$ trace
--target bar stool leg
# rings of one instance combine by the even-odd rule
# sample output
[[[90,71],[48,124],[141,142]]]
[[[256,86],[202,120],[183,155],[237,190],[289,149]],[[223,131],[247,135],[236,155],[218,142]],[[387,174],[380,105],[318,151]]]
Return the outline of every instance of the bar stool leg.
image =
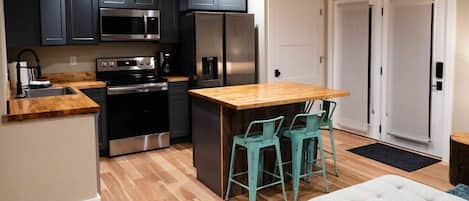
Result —
[[[296,201],[298,200],[298,196],[300,180],[301,169],[303,156],[303,144],[302,140],[295,137],[294,137],[290,140],[292,140],[292,173],[293,193],[293,200]]]
[[[326,170],[325,161],[324,153],[323,148],[322,138],[320,137],[317,138],[318,142],[318,143],[320,155],[321,164],[322,168],[323,180],[324,180],[325,192],[327,193],[329,192],[328,185]]]
[[[307,167],[306,172],[308,175],[306,179],[306,180],[309,184],[311,181],[312,175],[312,171],[314,164],[315,160],[315,152],[316,146],[315,148],[315,143],[314,139],[307,140],[308,143],[307,148]]]
[[[229,200],[229,196],[231,188],[231,184],[232,184],[231,180],[233,176],[234,167],[234,163],[236,158],[236,145],[237,144],[233,143],[232,148],[231,157],[229,173],[228,180],[228,184],[227,189],[225,193],[225,200],[227,201]]]
[[[334,165],[335,170],[335,174],[338,178],[339,174],[339,171],[337,165],[336,157],[335,142],[334,131],[332,121],[329,121],[328,123],[330,139],[331,143],[331,148],[332,154]]]
[[[276,158],[277,163],[280,174],[281,183],[282,187],[282,190],[284,201],[287,201],[287,197],[286,194],[284,178],[283,169],[282,159],[281,156],[280,143],[277,141],[276,143],[275,141]]]
[[[257,147],[249,147],[247,153],[248,151],[248,173],[249,193],[249,201],[254,201],[256,200],[256,196],[258,185],[258,181],[259,163],[259,159],[260,149]]]
[[[262,186],[264,182],[263,183],[264,165],[264,152],[261,148],[259,158],[259,162],[258,179],[258,185],[261,185]]]

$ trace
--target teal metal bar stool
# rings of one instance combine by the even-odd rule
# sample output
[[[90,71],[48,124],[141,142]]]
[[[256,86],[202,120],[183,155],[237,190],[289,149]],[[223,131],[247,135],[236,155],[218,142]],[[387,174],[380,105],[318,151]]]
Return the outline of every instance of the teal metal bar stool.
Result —
[[[329,134],[331,146],[331,151],[324,151],[329,154],[329,157],[325,157],[328,158],[332,158],[334,163],[335,175],[339,177],[339,171],[338,169],[336,156],[335,143],[334,129],[333,124],[332,117],[335,111],[337,104],[336,102],[328,100],[323,100],[322,109],[326,113],[323,113],[323,117],[321,122],[320,127],[324,127],[327,126],[329,130]]]
[[[333,159],[335,174],[338,178],[339,174],[339,170],[337,164],[336,152],[335,147],[335,140],[333,123],[332,118],[336,108],[337,104],[336,102],[328,100],[322,100],[321,110],[324,111],[320,125],[320,127],[327,127],[329,131],[330,142],[331,144],[331,150],[329,151],[325,150],[323,151],[327,153],[326,159]],[[310,113],[311,109],[313,108],[314,102],[315,101],[311,102],[307,102],[304,107],[304,113]],[[317,153],[314,149],[313,154],[314,158],[317,158]]]
[[[249,191],[249,201],[256,201],[256,191],[269,187],[280,184],[282,185],[283,196],[285,201],[286,201],[286,193],[284,183],[284,178],[282,166],[281,167],[282,162],[280,148],[280,141],[278,135],[285,117],[281,116],[276,118],[268,120],[253,121],[249,125],[244,135],[236,136],[234,137],[233,141],[228,182],[225,200],[228,200],[231,188],[231,184],[234,183],[244,188]],[[264,166],[260,163],[264,161],[260,159],[261,149],[268,147],[275,147],[276,155],[276,161],[280,167],[279,169],[280,173],[279,175],[263,170],[259,170]],[[237,146],[247,149],[248,171],[234,174],[234,164],[236,157],[236,150]],[[258,184],[259,174],[265,173],[264,172],[279,180],[259,187]],[[248,186],[247,186],[236,180],[234,178],[248,173]],[[258,133],[252,133],[251,129],[256,125],[262,124],[262,132]]]
[[[292,155],[292,161],[286,162],[282,165],[292,164],[292,172],[291,172],[293,188],[293,195],[294,201],[297,201],[300,181],[301,178],[306,178],[310,179],[313,174],[320,173],[322,174],[325,188],[325,191],[328,192],[328,188],[327,179],[321,133],[319,128],[322,121],[324,111],[311,114],[299,114],[295,116],[288,130],[283,131],[281,135],[291,141]],[[316,140],[320,152],[321,170],[316,172],[312,171],[315,160]],[[306,125],[301,127],[296,126],[298,120],[305,119]],[[305,167],[305,161],[307,165],[302,174],[302,168]]]

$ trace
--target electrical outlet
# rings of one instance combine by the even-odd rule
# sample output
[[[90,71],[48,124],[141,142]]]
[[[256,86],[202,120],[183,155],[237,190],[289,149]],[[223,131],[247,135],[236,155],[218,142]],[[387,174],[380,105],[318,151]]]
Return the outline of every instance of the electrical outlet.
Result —
[[[77,57],[75,56],[70,56],[70,65],[74,66],[77,65]]]

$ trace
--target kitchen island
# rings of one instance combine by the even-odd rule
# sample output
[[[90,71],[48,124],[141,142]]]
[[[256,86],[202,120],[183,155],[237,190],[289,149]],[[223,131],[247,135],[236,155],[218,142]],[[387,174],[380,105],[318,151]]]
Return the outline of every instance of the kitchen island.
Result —
[[[194,166],[197,168],[197,178],[209,188],[220,196],[224,196],[226,189],[229,167],[232,142],[233,136],[243,134],[251,121],[272,118],[279,116],[285,116],[284,126],[289,125],[294,115],[300,113],[305,102],[317,100],[328,99],[349,96],[349,92],[338,90],[334,90],[310,85],[291,82],[278,82],[280,83],[259,84],[212,88],[191,90],[189,93],[192,98],[192,129]],[[245,171],[247,168],[245,154],[240,153],[237,158],[236,163],[235,172]],[[269,161],[267,154],[265,161]],[[239,191],[239,189],[234,189],[234,191]]]

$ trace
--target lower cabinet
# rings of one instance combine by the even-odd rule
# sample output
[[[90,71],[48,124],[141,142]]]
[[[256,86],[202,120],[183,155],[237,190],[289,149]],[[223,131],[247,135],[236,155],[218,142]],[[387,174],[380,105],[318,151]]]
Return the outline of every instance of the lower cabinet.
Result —
[[[80,90],[99,105],[100,105],[100,112],[98,118],[98,139],[100,156],[108,156],[108,150],[109,144],[108,146],[107,131],[107,114],[106,93],[106,89],[104,88],[98,88],[94,89],[86,89]]]
[[[188,82],[173,82],[169,84],[169,115],[171,143],[185,142],[190,141],[191,137],[190,130],[189,104],[188,87]]]

